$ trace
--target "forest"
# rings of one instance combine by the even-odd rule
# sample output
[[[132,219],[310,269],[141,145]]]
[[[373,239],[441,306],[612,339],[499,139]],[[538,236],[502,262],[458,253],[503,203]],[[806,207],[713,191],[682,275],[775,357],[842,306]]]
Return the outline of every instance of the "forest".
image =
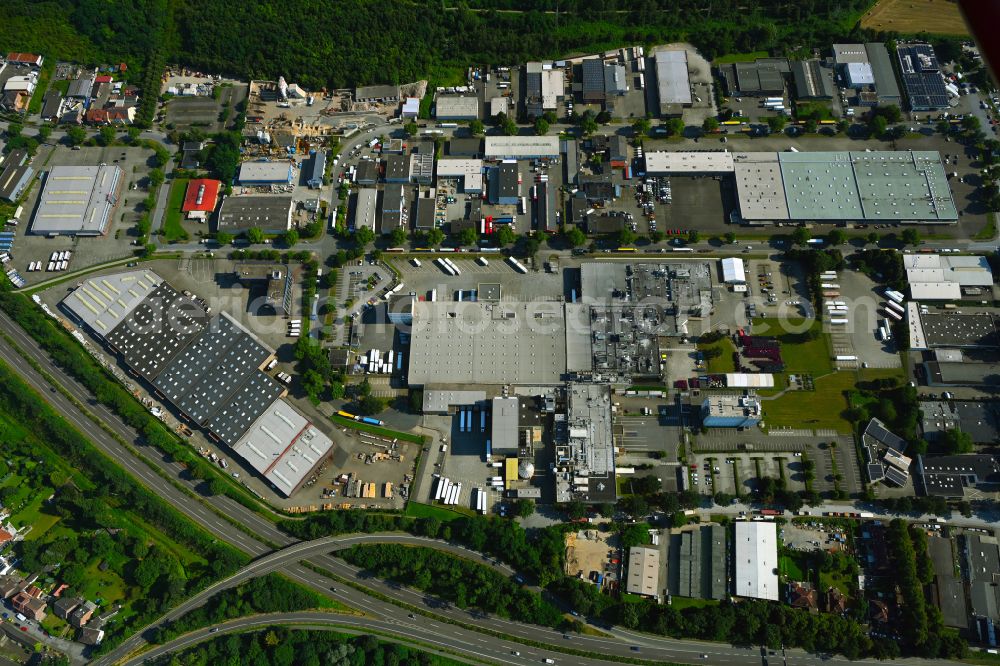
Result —
[[[371,635],[351,636],[323,630],[305,631],[275,627],[256,632],[221,636],[155,662],[162,666],[209,666],[229,664],[252,666],[422,666],[458,666],[461,662],[419,651],[413,648],[380,640]]]
[[[802,52],[850,37],[862,12],[871,4],[870,0],[827,1],[735,0],[476,0],[466,3],[395,0],[298,0],[291,2],[234,3],[217,0],[126,0],[8,0],[0,5],[0,49],[41,52],[47,56],[94,64],[128,61],[130,76],[141,77],[145,63],[177,62],[212,72],[244,77],[275,78],[281,74],[307,88],[405,82],[425,78],[443,82],[473,63],[507,63],[601,50],[631,43],[647,45],[687,39],[711,58],[737,52]]]

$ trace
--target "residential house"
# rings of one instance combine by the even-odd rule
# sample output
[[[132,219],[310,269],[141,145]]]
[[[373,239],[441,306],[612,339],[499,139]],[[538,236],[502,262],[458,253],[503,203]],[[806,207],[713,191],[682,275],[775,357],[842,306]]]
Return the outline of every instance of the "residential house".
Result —
[[[837,588],[831,587],[826,591],[824,609],[827,613],[842,614],[847,611],[847,597]]]
[[[52,606],[53,611],[57,618],[68,620],[73,611],[80,607],[84,600],[78,597],[65,597],[57,600]]]
[[[85,645],[90,645],[95,646],[100,644],[103,640],[105,634],[104,629],[88,627],[82,627],[77,634],[77,641]]]
[[[70,615],[68,620],[71,625],[77,628],[83,627],[92,617],[97,608],[96,604],[90,601],[86,601],[74,610]]]
[[[39,621],[43,620],[46,615],[45,609],[47,604],[43,599],[30,593],[32,589],[40,591],[32,585],[29,588],[15,594],[11,599],[11,605],[14,611],[22,614],[29,618]]]
[[[91,109],[87,110],[84,116],[85,120],[88,124],[99,125],[121,125],[119,126],[131,125],[134,121],[137,107],[131,106],[129,107],[114,107],[99,109]]]
[[[25,583],[24,579],[16,575],[4,575],[0,577],[0,598],[8,599],[25,587]]]
[[[883,624],[887,624],[889,621],[889,609],[886,603],[877,599],[871,599],[869,606],[869,615],[872,623]]]
[[[818,609],[818,597],[817,592],[809,582],[793,582],[789,584],[789,597],[788,602],[792,607],[807,610],[815,613]]]

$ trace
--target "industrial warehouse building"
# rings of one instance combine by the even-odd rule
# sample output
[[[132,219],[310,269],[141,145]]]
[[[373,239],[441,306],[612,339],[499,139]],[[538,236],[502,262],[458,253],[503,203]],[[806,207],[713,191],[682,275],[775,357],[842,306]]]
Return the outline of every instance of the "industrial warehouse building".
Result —
[[[31,226],[31,233],[41,235],[97,236],[106,234],[110,225],[113,212],[118,202],[124,179],[124,172],[116,165],[104,166],[57,166],[48,171]]]
[[[892,59],[883,43],[873,42],[864,44],[834,44],[833,49],[835,66],[850,87],[857,89],[863,104],[871,106],[877,105],[901,104],[900,90],[892,64]],[[872,97],[860,94],[865,91],[873,92]]]
[[[290,229],[293,209],[293,198],[288,195],[250,195],[227,197],[223,200],[218,217],[217,231],[235,234],[239,234],[253,228],[258,228],[269,234],[280,234]]]
[[[353,227],[355,230],[366,227],[374,231],[376,224],[376,219],[378,210],[377,205],[377,191],[373,188],[360,188],[354,196],[354,219]]]
[[[735,522],[735,587],[734,592],[735,596],[779,601],[777,541],[777,532],[775,523],[770,521]]]
[[[933,47],[927,44],[897,45],[897,57],[902,81],[910,111],[931,111],[949,108],[948,97],[945,81],[942,75]]]
[[[479,118],[479,101],[477,97],[473,96],[451,96],[438,96],[435,101],[435,117],[440,120],[472,120]]]
[[[274,357],[274,351],[227,314],[212,316],[193,298],[182,295],[153,272],[143,270],[89,278],[61,302],[62,307],[119,355],[124,363],[153,387],[154,393],[174,406],[183,418],[206,429],[210,437],[230,447],[284,495],[292,495],[330,453],[333,442],[283,399],[287,390],[262,370]]]
[[[546,111],[555,110],[559,99],[564,93],[565,87],[565,74],[562,68],[554,67],[551,62],[527,62],[526,67],[526,94],[525,99],[527,115],[539,117]],[[495,112],[491,108],[491,116],[496,116]],[[500,109],[506,113],[504,109]]]
[[[292,184],[294,173],[292,165],[286,161],[256,161],[241,163],[238,179],[242,185],[267,185]]]
[[[485,159],[511,159],[520,160],[544,158],[559,158],[559,136],[487,136],[485,140],[485,148],[484,155]]]
[[[658,93],[659,109],[661,116],[677,116],[681,114],[684,108],[691,107],[693,100],[689,75],[687,52],[683,50],[659,50],[654,53]]]
[[[950,300],[961,300],[965,294],[970,297],[981,297],[984,293],[991,295],[994,282],[992,272],[986,257],[971,255],[905,254],[903,260],[911,296],[916,301]]]
[[[655,597],[659,595],[660,583],[660,553],[657,548],[636,547],[629,548],[628,575],[626,582],[626,591],[631,594]]]
[[[935,151],[824,152],[744,153],[712,152],[650,152],[645,155],[646,172],[651,175],[731,175],[735,177],[740,217],[743,223],[754,224],[789,221],[940,223],[957,222],[958,214],[939,153]]]
[[[478,194],[483,191],[483,161],[479,159],[444,158],[437,161],[437,178],[453,178],[462,181],[458,191],[467,193]]]
[[[570,305],[553,302],[525,302],[515,303],[415,301],[413,305],[413,321],[408,376],[410,385],[439,384],[530,384],[549,385],[561,383],[567,368],[567,345],[584,346],[589,367],[589,330],[575,330],[583,327],[567,327],[564,309]]]
[[[28,153],[24,150],[13,150],[5,157],[0,160],[0,199],[10,202],[15,202],[24,192],[34,175],[34,171],[29,164]]]

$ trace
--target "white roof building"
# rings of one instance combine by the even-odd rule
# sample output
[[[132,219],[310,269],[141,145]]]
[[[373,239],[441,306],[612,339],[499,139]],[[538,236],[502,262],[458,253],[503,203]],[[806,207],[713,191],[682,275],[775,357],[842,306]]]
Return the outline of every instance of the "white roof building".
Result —
[[[777,532],[775,523],[769,521],[735,522],[735,555],[736,561],[735,596],[772,600],[779,600],[777,541]]]
[[[732,153],[727,152],[677,151],[655,151],[645,153],[646,171],[649,175],[670,174],[681,174],[732,173],[734,169],[734,161]]]
[[[985,257],[973,255],[906,254],[903,259],[912,297],[917,300],[960,300],[962,296],[962,288],[973,288],[992,289],[993,281],[992,272]]]
[[[519,159],[552,158],[559,157],[559,136],[486,136],[484,155],[486,159]]]
[[[730,257],[721,260],[722,274],[724,283],[729,284],[746,283],[746,274],[743,260],[740,258]]]
[[[419,115],[420,99],[415,97],[407,97],[405,100],[401,109],[401,118],[415,118]]]
[[[657,548],[632,547],[629,551],[628,570],[628,576],[625,589],[628,593],[654,597],[658,595],[660,570],[660,554]]]
[[[654,53],[661,112],[667,112],[671,106],[690,106],[692,102],[692,97],[689,77],[687,52],[683,50],[659,50]]]
[[[478,159],[444,158],[437,161],[437,177],[442,178],[461,178],[463,182],[463,192],[482,192],[483,186],[483,161]]]
[[[868,86],[873,86],[875,83],[873,69],[870,63],[866,62],[861,63],[857,62],[853,62],[846,65],[849,86],[857,88]]]

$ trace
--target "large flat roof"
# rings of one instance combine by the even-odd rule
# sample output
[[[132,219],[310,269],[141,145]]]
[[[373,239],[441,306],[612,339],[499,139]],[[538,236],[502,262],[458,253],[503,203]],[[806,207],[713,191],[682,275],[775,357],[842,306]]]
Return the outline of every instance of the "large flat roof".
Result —
[[[735,556],[736,562],[735,595],[745,597],[779,601],[777,542],[776,524],[769,521],[748,522],[741,521],[735,523]]]
[[[260,341],[224,311],[189,345],[173,358],[153,382],[157,390],[197,423],[203,424],[216,412],[239,387],[273,355],[273,350]]]
[[[435,101],[435,117],[441,119],[458,118],[456,119],[478,118],[479,114],[479,99],[475,96],[438,96]]]
[[[692,104],[692,98],[689,78],[687,52],[683,50],[659,50],[654,53],[659,97],[659,102],[661,106],[676,104],[687,105]]]
[[[89,278],[63,300],[63,305],[98,335],[104,337],[128,317],[137,306],[163,281],[161,277],[150,271],[138,270],[105,276]]]
[[[373,188],[360,188],[355,195],[354,224],[355,230],[363,227],[367,227],[374,230],[377,213],[377,190]]]
[[[31,225],[31,233],[41,235],[55,234],[66,235],[101,235],[106,233],[122,182],[124,172],[116,165],[104,166],[54,166],[48,172]]]
[[[826,220],[859,219],[863,214],[849,154],[845,152],[801,153],[780,153],[779,159],[789,218]]]
[[[333,441],[283,399],[276,399],[263,410],[232,448],[281,492],[287,496],[305,481],[308,474],[324,456],[328,455],[333,446]]]
[[[758,219],[785,220],[789,217],[781,171],[777,153],[761,153],[753,154],[755,159],[743,159],[734,163],[734,170],[741,215],[748,220]]]
[[[280,232],[290,229],[293,200],[290,195],[248,195],[246,196],[231,196],[224,198],[218,216],[218,230],[223,231],[241,231],[256,227],[268,232]]]
[[[512,454],[516,456],[518,443],[519,407],[518,399],[513,397],[495,397],[491,402],[491,424],[492,450],[498,455]]]
[[[865,218],[872,220],[956,220],[958,215],[940,156],[937,151],[874,151],[850,153]]]
[[[483,161],[479,159],[455,158],[444,158],[437,161],[437,177],[463,178],[463,186],[466,191],[481,192],[483,185]]]
[[[535,157],[559,157],[559,136],[487,136],[485,140],[484,156],[488,159],[508,158],[519,159],[529,159]]]
[[[255,161],[241,163],[238,180],[242,183],[274,183],[291,182],[293,173],[291,164],[285,161]]]
[[[431,383],[498,384],[510,383],[531,384],[555,384],[560,382],[566,368],[565,319],[562,303],[551,302],[499,303],[475,302],[436,302],[416,301],[413,307],[413,325],[408,379],[411,384],[420,385]]]
[[[179,292],[166,282],[161,282],[149,295],[133,308],[120,324],[105,336],[109,344],[118,350],[126,364],[147,380],[152,381],[177,353],[204,329],[209,319],[207,312],[200,304]]]
[[[247,431],[248,425],[264,412],[274,401],[286,393],[285,387],[263,372],[259,371],[250,374],[249,378],[237,388],[207,422],[206,426],[228,446],[233,446],[242,435]]]
[[[728,152],[704,151],[652,151],[645,154],[646,171],[650,174],[659,174],[674,173],[678,174],[691,173],[695,174],[710,173],[730,173],[734,171],[733,154]]]
[[[628,576],[625,589],[629,593],[650,596],[656,596],[659,590],[660,564],[660,554],[657,548],[633,547],[629,549]]]

